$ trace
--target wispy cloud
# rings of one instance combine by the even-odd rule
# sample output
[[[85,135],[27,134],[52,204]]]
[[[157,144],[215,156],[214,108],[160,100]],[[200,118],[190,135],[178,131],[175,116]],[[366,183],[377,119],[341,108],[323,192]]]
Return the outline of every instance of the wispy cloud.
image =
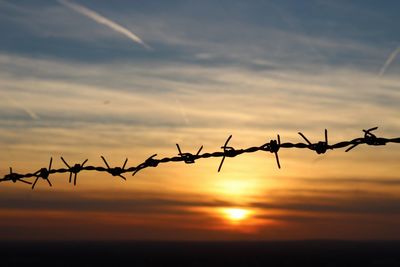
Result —
[[[147,49],[151,49],[152,48],[148,45],[140,38],[131,31],[128,29],[107,18],[88,8],[78,4],[70,2],[66,0],[58,0],[59,3],[85,16],[93,20],[98,23],[106,26],[115,31],[124,35],[128,38],[135,42],[140,44]]]
[[[347,213],[356,214],[371,214],[380,215],[384,214],[399,215],[400,211],[399,199],[396,194],[378,192],[367,190],[352,190],[342,189],[338,190],[314,189],[308,190],[296,189],[294,194],[288,192],[284,196],[277,194],[275,195],[273,191],[269,192],[270,200],[265,201],[265,198],[261,198],[260,201],[253,202],[250,206],[268,211],[275,210],[289,210],[295,212],[307,212],[309,215],[323,213],[340,213],[343,215]]]
[[[382,67],[379,73],[379,76],[385,75],[384,74],[389,66],[390,66],[400,52],[400,46],[396,48],[389,56]]]
[[[10,201],[6,203],[0,202],[0,210],[6,209],[11,210],[54,210],[75,211],[129,213],[144,214],[158,213],[163,214],[187,214],[194,212],[193,208],[214,208],[232,206],[235,202],[229,202],[211,198],[201,194],[170,193],[154,192],[135,192],[134,198],[128,193],[118,192],[121,198],[117,198],[108,192],[102,191],[97,191],[87,192],[88,195],[82,194],[75,194],[72,198],[72,193],[65,191],[60,191],[53,199],[51,203],[46,200],[51,193],[43,191],[41,195],[36,197],[28,202],[26,202],[26,192],[20,192],[11,190],[3,193],[3,197],[7,196]]]
[[[9,103],[15,107],[24,111],[32,120],[36,120],[40,119],[38,115],[32,110],[26,106],[18,102],[13,99],[6,97],[4,99],[8,100]]]

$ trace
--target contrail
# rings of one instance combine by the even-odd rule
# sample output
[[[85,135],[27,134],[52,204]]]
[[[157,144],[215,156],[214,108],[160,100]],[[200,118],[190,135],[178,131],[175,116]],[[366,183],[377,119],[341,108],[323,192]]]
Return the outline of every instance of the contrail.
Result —
[[[20,109],[26,112],[27,115],[33,120],[39,120],[40,118],[37,114],[27,107],[12,99],[8,98],[7,100],[15,107]]]
[[[66,0],[57,0],[59,3],[91,19],[100,24],[102,24],[117,32],[118,32],[124,35],[128,38],[135,42],[140,44],[147,49],[151,49],[151,47],[149,46],[135,34],[126,28],[107,18],[99,14],[98,13],[83,6],[75,3],[70,2]]]
[[[400,52],[400,46],[392,52],[387,59],[381,69],[379,73],[379,76],[382,76],[385,72],[387,69],[395,59],[396,57]]]

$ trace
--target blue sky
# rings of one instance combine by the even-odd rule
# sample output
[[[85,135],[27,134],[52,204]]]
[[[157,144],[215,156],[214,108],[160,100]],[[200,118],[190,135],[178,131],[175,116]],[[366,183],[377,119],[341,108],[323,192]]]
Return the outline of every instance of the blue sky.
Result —
[[[78,3],[132,30],[154,49],[148,50],[122,35],[70,9],[56,1],[1,1],[0,30],[3,37],[0,47],[4,75],[36,79],[104,86],[106,90],[145,94],[145,97],[168,93],[176,93],[185,97],[188,93],[211,92],[226,93],[252,91],[269,95],[277,89],[267,85],[264,89],[247,86],[248,80],[258,83],[265,77],[275,81],[287,79],[287,83],[307,85],[307,78],[311,83],[333,87],[343,86],[332,96],[328,90],[311,90],[314,96],[323,95],[327,98],[343,101],[340,91],[349,94],[349,98],[368,98],[363,104],[393,104],[393,98],[372,88],[374,92],[360,95],[360,88],[350,81],[347,85],[338,84],[354,74],[372,79],[379,74],[388,58],[398,47],[400,35],[395,26],[399,20],[395,12],[399,4],[395,1],[385,1],[381,6],[372,1],[309,1],[302,3],[295,1],[258,1],[250,2],[220,1],[216,3],[204,1],[170,1],[166,3],[139,1],[118,1],[112,4],[107,1],[83,1]],[[396,77],[399,67],[396,57],[384,71],[384,77]],[[310,100],[310,93],[305,90],[288,89],[286,85],[282,85],[278,93],[289,94],[293,92]],[[232,85],[225,77],[225,73],[238,77],[246,73],[252,75],[241,84]],[[383,83],[377,79],[371,82]],[[332,84],[327,79],[335,80]],[[392,88],[389,84],[382,86]]]
[[[129,41],[103,26],[66,8],[55,1],[2,1],[1,32],[3,39],[0,48],[6,53],[57,58],[74,61],[93,62],[124,61],[180,62],[217,65],[221,64],[260,67],[269,67],[261,64],[254,63],[254,59],[271,61],[280,67],[287,68],[304,64],[314,64],[345,67],[350,66],[371,71],[378,70],[390,52],[398,47],[399,33],[396,28],[399,19],[396,13],[399,7],[398,1],[387,1],[379,4],[373,1],[309,1],[305,2],[291,1],[218,1],[217,3],[205,1],[170,1],[166,3],[139,1],[118,1],[112,4],[107,1],[83,1],[79,3],[131,29],[154,47],[154,51],[146,52],[139,46],[129,45]]]

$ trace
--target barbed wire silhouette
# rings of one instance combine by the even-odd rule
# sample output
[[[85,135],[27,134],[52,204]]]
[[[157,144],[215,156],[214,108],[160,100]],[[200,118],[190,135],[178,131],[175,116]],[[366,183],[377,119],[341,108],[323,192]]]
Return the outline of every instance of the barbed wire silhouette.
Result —
[[[217,170],[220,172],[225,161],[226,157],[232,158],[245,153],[252,153],[260,151],[270,152],[274,154],[278,168],[281,168],[280,160],[278,154],[280,149],[294,148],[301,149],[308,149],[314,151],[318,154],[324,154],[329,150],[333,150],[348,147],[345,151],[346,153],[360,145],[365,144],[371,146],[382,146],[388,143],[400,143],[400,137],[394,138],[388,138],[378,137],[371,132],[378,129],[378,127],[374,127],[367,130],[363,130],[364,136],[348,141],[343,141],[330,145],[328,142],[328,132],[325,128],[325,136],[324,141],[319,141],[313,144],[302,132],[297,132],[307,143],[281,143],[281,139],[278,133],[277,139],[273,139],[266,143],[260,146],[255,146],[243,149],[236,149],[228,144],[233,135],[229,136],[222,147],[222,151],[200,154],[204,146],[200,147],[196,154],[186,152],[182,153],[180,145],[176,144],[178,152],[178,156],[167,157],[156,159],[157,154],[154,154],[138,165],[134,167],[125,168],[128,161],[127,157],[122,167],[110,167],[104,156],[100,156],[106,167],[96,166],[85,166],[89,159],[84,160],[82,163],[70,164],[62,157],[60,158],[67,168],[52,169],[53,158],[50,159],[48,168],[40,168],[37,172],[21,174],[13,171],[10,166],[9,173],[2,178],[0,178],[0,182],[4,182],[11,181],[15,183],[20,182],[31,185],[32,190],[40,179],[45,180],[51,187],[52,184],[49,178],[50,174],[61,173],[69,173],[69,183],[72,183],[72,176],[74,173],[73,185],[77,185],[77,175],[83,171],[88,171],[107,172],[113,176],[117,176],[125,180],[127,179],[123,174],[131,172],[133,176],[142,170],[151,167],[157,167],[160,163],[177,162],[183,162],[186,164],[194,164],[196,160],[203,158],[222,158]],[[33,183],[25,179],[34,179]]]

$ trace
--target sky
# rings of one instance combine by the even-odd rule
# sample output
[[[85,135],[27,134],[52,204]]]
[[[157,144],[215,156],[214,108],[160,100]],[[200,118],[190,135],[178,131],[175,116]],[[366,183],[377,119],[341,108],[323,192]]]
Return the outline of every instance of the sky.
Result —
[[[297,132],[302,131],[312,142],[323,140],[324,129],[328,129],[330,143],[362,137],[362,129],[378,126],[377,136],[400,137],[400,32],[399,1],[323,1],[256,1],[167,1],[41,0],[0,0],[0,176],[7,175],[10,165],[15,172],[28,173],[46,166],[52,156],[54,169],[64,167],[60,157],[71,163],[77,163],[89,158],[88,165],[105,166],[100,157],[104,155],[112,166],[119,166],[129,157],[128,166],[136,166],[155,152],[160,157],[177,155],[176,142],[185,151],[193,153],[203,144],[203,152],[219,151],[228,136],[233,135],[229,145],[242,148],[264,144],[280,134],[282,142],[303,142]],[[280,152],[281,169],[277,169],[274,154],[260,152],[226,159],[222,171],[218,174],[219,159],[199,159],[196,164],[172,163],[144,170],[126,181],[103,173],[91,172],[79,173],[77,187],[68,183],[68,174],[51,174],[52,188],[41,179],[33,191],[28,184],[8,182],[0,184],[0,240],[209,240],[400,239],[400,203],[400,146],[395,143],[380,147],[360,146],[348,153],[338,149],[321,155],[305,150],[284,150]]]

